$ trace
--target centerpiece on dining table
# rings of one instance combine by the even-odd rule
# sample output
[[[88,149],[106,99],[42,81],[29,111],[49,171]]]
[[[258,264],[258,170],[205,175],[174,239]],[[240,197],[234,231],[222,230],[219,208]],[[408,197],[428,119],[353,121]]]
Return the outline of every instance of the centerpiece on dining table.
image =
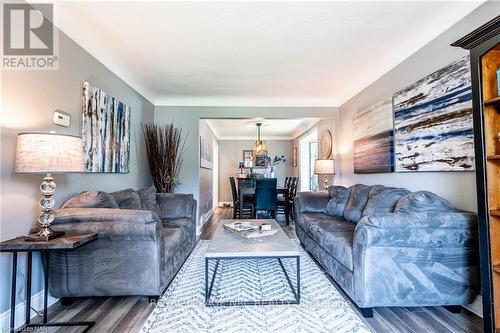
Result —
[[[275,178],[275,176],[274,167],[281,163],[285,163],[286,161],[286,159],[284,155],[278,156],[277,155],[273,157],[269,156],[265,156],[266,164],[269,168],[270,166],[270,178]]]

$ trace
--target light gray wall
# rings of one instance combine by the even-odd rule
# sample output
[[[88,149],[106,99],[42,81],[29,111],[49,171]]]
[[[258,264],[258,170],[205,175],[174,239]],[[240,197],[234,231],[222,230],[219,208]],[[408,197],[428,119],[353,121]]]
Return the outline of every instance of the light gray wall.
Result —
[[[352,121],[354,112],[359,108],[364,108],[390,97],[397,91],[411,84],[467,54],[464,50],[448,46],[454,41],[480,26],[500,13],[500,2],[488,2],[479,8],[379,79],[340,107],[340,130],[337,137],[339,144],[339,153],[341,160],[341,184],[350,185],[357,183],[390,185],[405,187],[411,190],[428,190],[436,193],[446,198],[460,208],[473,211],[477,210],[475,172],[420,172],[377,174],[362,175],[353,173],[353,139],[352,135],[353,129]]]
[[[213,208],[213,174],[214,170],[199,167],[199,192],[198,213],[199,219]],[[203,120],[199,120],[199,125],[200,137],[202,137],[210,143],[213,148],[213,142],[217,139],[207,124],[205,120],[201,119]]]
[[[56,175],[57,190],[55,194],[58,206],[71,196],[85,190],[99,190],[112,191],[129,187],[138,188],[151,184],[147,159],[140,127],[141,122],[153,122],[153,105],[64,34],[59,32],[59,71],[2,71],[1,76],[2,107],[1,114],[1,213],[0,239],[4,240],[27,233],[34,224],[39,211],[38,207],[40,176],[14,174],[14,164],[16,137],[19,132],[30,131],[52,131],[77,135],[81,134],[80,125],[83,81],[88,81],[127,104],[131,107],[131,133],[130,172],[126,174],[90,174]],[[9,308],[10,297],[11,254],[0,254],[0,314]],[[52,124],[52,112],[58,109],[71,114],[71,127],[65,128]],[[41,290],[42,277],[39,258],[35,257],[35,269],[33,279],[35,293]],[[17,301],[21,303],[24,299],[23,281],[25,265],[21,262],[19,267]]]
[[[176,188],[176,192],[185,193],[192,193],[197,200],[200,200],[199,181],[200,174],[199,167],[199,119],[214,119],[218,118],[222,119],[233,118],[253,118],[257,117],[270,118],[284,118],[291,119],[312,117],[323,118],[329,118],[336,112],[337,108],[333,107],[217,107],[195,106],[155,106],[155,123],[160,124],[170,123],[173,120],[176,126],[180,127],[189,132],[189,134],[186,145],[186,152],[184,156],[184,164],[180,174],[180,180],[181,184]]]
[[[219,202],[232,202],[232,196],[230,186],[229,177],[237,177],[238,173],[238,163],[243,160],[243,150],[252,150],[255,141],[249,140],[219,140]],[[279,156],[284,155],[287,160],[285,163],[281,163],[274,168],[278,184],[278,187],[283,186],[285,177],[289,176],[293,176],[293,171],[291,166],[292,140],[266,140],[267,145],[268,155],[273,157],[277,155]],[[269,173],[269,169],[260,170],[259,168],[254,170],[260,173]]]

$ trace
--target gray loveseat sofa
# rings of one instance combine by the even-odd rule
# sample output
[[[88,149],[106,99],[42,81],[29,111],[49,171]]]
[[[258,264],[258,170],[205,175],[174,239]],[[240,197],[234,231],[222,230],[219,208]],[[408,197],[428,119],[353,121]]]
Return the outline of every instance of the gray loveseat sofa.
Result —
[[[160,296],[179,270],[197,243],[196,230],[196,202],[191,194],[157,194],[154,188],[147,188],[135,192],[130,189],[113,193],[97,192],[85,192],[67,201],[56,213],[53,229],[73,233],[81,233],[90,232],[98,234],[98,239],[73,251],[52,253],[49,257],[50,263],[49,277],[51,294],[56,297],[112,296],[141,295],[156,297]]]
[[[303,246],[358,306],[365,316],[372,316],[372,307],[387,306],[448,306],[471,304],[479,290],[479,266],[477,221],[476,214],[458,211],[446,200],[430,192],[424,191],[410,193],[406,189],[358,184],[350,187],[331,186],[327,192],[303,192],[298,194],[295,204],[296,214],[296,234]]]

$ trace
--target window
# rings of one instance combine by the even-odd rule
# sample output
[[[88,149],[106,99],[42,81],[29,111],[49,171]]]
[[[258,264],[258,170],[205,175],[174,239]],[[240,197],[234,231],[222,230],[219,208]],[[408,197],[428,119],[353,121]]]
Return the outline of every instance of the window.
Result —
[[[309,166],[309,190],[314,191],[318,190],[318,186],[316,174],[315,176],[314,172],[314,165],[318,155],[317,152],[317,141],[311,141],[308,146]]]
[[[299,151],[300,171],[300,191],[314,191],[318,189],[317,177],[314,173],[314,163],[317,158],[317,152],[318,148],[317,139],[317,131],[313,130],[305,136],[300,139]]]

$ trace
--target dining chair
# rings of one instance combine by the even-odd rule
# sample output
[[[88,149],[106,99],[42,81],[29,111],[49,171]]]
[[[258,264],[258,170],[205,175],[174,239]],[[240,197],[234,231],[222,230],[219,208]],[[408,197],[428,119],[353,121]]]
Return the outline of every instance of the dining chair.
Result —
[[[285,216],[288,222],[290,215],[295,222],[295,214],[294,203],[297,192],[298,185],[299,181],[299,177],[293,177],[291,181],[290,182],[288,194],[288,198],[286,200]]]
[[[289,195],[290,187],[292,179],[292,177],[286,177],[284,183],[283,191],[282,195],[278,195],[276,203],[277,207],[277,214],[282,214],[285,216],[286,224],[289,225],[289,214],[287,214],[287,203]]]
[[[240,194],[239,192],[241,188],[247,186],[243,180],[238,180],[238,189],[236,186],[236,182],[234,177],[229,177],[230,181],[231,190],[233,203],[233,219],[238,219],[242,218],[246,216],[253,218],[254,214],[254,196],[243,195],[243,210],[244,211],[240,212]]]
[[[256,182],[255,200],[256,202],[255,208],[256,212],[261,211],[265,211],[270,214],[272,218],[276,218],[276,212],[277,208],[276,204],[277,196],[277,178],[264,178],[262,179],[257,179]]]

